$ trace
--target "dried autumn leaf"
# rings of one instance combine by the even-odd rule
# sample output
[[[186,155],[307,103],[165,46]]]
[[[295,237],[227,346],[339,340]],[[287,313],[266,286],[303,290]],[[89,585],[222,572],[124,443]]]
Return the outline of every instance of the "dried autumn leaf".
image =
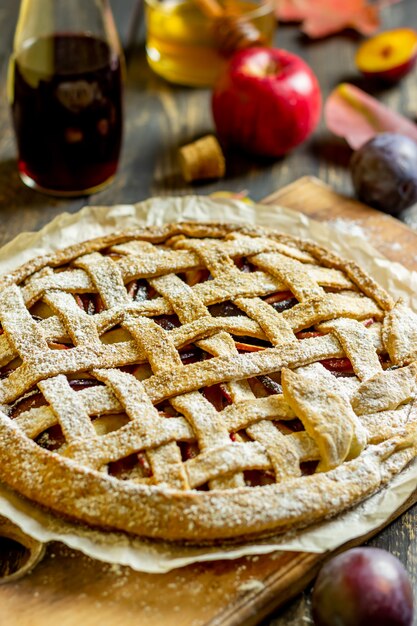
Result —
[[[400,1],[398,0],[377,0],[371,3],[366,0],[276,0],[276,16],[281,21],[302,21],[302,31],[312,38],[320,38],[338,32],[347,28],[352,28],[364,35],[371,35],[380,27],[379,10],[385,6]]]
[[[328,129],[338,136],[344,137],[350,146],[354,149],[358,149],[367,141],[380,132],[396,132],[407,136],[417,142],[417,125],[400,114],[394,111],[360,89],[348,83],[342,83],[328,96],[324,109],[324,118]]]

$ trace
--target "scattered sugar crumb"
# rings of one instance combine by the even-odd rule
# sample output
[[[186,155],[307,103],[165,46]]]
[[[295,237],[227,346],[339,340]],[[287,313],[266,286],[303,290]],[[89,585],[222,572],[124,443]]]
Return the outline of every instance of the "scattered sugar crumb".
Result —
[[[394,251],[398,251],[402,249],[402,244],[398,242],[394,242],[392,243],[387,245],[386,247],[387,247]]]
[[[358,223],[352,220],[341,218],[336,218],[336,219],[329,221],[329,225],[336,230],[344,234],[361,237],[361,238],[366,239],[368,238],[367,234],[364,228]]]
[[[257,579],[251,579],[246,582],[241,584],[238,588],[239,593],[240,592],[247,593],[252,592],[261,591],[265,588],[265,584],[261,581]]]

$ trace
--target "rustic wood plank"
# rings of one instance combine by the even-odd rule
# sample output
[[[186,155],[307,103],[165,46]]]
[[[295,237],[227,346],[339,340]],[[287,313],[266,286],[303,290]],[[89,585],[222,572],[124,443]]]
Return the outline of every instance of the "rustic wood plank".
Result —
[[[328,221],[330,225],[339,219],[351,221],[353,226],[360,224],[366,233],[367,239],[386,256],[392,261],[396,261],[413,270],[417,270],[417,240],[416,233],[399,220],[367,206],[347,196],[341,196],[321,181],[310,176],[306,176],[292,184],[272,194],[262,201],[266,204],[283,204],[301,212],[319,221]]]

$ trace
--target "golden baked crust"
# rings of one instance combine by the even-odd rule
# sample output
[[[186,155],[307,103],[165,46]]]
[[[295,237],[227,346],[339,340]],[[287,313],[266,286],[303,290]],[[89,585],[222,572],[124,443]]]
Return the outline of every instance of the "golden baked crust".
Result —
[[[57,513],[102,528],[114,528],[149,538],[200,543],[251,538],[311,524],[351,507],[382,487],[415,456],[417,353],[417,315],[406,306],[396,302],[359,267],[312,243],[265,229],[227,225],[186,223],[140,229],[86,242],[33,261],[0,279],[0,479],[23,495]]]

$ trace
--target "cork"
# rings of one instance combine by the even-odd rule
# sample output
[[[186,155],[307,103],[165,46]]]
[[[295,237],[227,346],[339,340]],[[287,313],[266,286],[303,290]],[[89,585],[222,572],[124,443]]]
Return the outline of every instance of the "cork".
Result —
[[[188,182],[205,179],[222,178],[225,174],[225,159],[220,145],[216,138],[212,135],[208,135],[196,141],[180,148],[179,153],[180,165],[183,177]]]

